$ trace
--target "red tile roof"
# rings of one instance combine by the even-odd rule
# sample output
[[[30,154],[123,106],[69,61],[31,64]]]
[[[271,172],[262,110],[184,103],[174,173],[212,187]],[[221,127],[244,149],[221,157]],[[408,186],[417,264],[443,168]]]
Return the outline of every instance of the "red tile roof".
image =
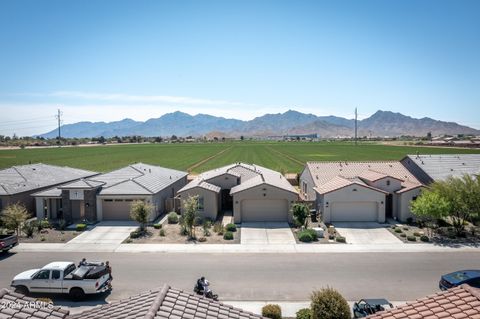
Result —
[[[424,298],[418,299],[417,301],[389,310],[370,315],[365,318],[372,319],[446,319],[450,318],[455,319],[480,319],[480,289],[474,288],[467,285],[461,285],[461,286],[449,289]]]

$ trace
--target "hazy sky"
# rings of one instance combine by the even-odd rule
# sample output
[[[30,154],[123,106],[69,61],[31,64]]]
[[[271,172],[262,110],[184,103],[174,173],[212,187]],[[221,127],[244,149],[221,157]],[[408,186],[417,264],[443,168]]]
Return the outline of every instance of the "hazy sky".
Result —
[[[415,117],[427,116],[480,128],[480,1],[403,0],[395,1],[281,1],[277,0],[199,1],[42,1],[2,0],[0,4],[0,134],[26,135],[46,132],[55,127],[55,113],[58,106],[62,109],[64,122],[120,120],[127,117],[142,121],[177,109],[191,114],[204,113],[244,119],[249,119],[267,112],[276,113],[290,109],[322,115],[332,114],[352,118],[355,106],[363,119],[379,109],[399,112]]]

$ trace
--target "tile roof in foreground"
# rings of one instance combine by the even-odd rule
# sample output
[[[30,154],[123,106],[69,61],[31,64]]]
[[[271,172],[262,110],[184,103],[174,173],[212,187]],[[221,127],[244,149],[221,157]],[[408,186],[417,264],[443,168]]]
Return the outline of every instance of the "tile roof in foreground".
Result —
[[[480,289],[474,288],[467,285],[460,285],[462,286],[452,288],[446,291],[439,292],[433,295],[419,299],[417,301],[389,310],[370,315],[365,318],[372,319],[445,319],[449,318],[462,319],[480,319]]]
[[[213,319],[220,318],[227,319],[231,318],[244,319],[264,318],[260,316],[219,302],[199,296],[196,296],[164,285],[162,288],[150,291],[131,297],[127,299],[105,305],[102,305],[72,316],[70,318],[86,319],[103,318],[129,319],[134,318],[163,319],[180,319],[209,318]]]
[[[69,311],[60,308],[35,299],[11,291],[6,289],[0,289],[0,319],[14,318],[31,319],[62,319],[69,318]]]

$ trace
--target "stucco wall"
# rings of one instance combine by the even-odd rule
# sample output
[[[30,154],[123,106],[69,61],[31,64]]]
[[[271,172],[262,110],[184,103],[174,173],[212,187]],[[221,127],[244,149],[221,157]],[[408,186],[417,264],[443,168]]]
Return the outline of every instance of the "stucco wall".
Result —
[[[288,221],[292,222],[291,206],[294,202],[298,200],[298,195],[276,187],[264,184],[233,194],[233,205],[234,223],[241,223],[241,204],[242,200],[257,199],[257,200],[282,199],[286,199],[288,202]]]
[[[166,187],[161,191],[152,196],[152,204],[154,205],[155,209],[153,216],[155,218],[166,212],[165,203],[167,199],[175,197],[178,191],[179,190],[186,185],[187,181],[186,177],[179,180]]]
[[[378,222],[385,223],[385,206],[386,194],[372,190],[368,188],[357,185],[351,185],[323,195],[317,194],[317,210],[319,207],[322,214],[323,221],[327,223],[331,221],[331,211],[332,203],[337,202],[376,202],[378,205]]]
[[[2,202],[2,210],[6,208],[10,205],[17,203],[23,204],[29,212],[33,214],[35,211],[35,199],[29,194],[31,194],[38,191],[38,190],[33,191],[35,192],[28,192],[12,195],[4,195],[0,196],[0,198]]]
[[[401,189],[401,181],[391,178],[385,178],[378,180],[370,184],[370,183],[368,184],[374,187],[385,191],[389,193],[393,193]],[[387,185],[389,180],[390,184],[391,185]]]
[[[183,212],[183,201],[187,199],[191,196],[196,196],[203,197],[204,201],[204,210],[198,212],[199,216],[205,218],[209,218],[213,220],[216,220],[219,210],[219,204],[220,198],[219,194],[199,187],[196,187],[177,194],[181,197],[182,207],[181,211]]]
[[[206,180],[209,183],[218,186],[223,189],[230,189],[237,185],[238,185],[238,177],[228,174],[222,174],[222,175]]]
[[[305,168],[301,175],[299,181],[299,186],[302,193],[303,193],[303,183],[305,182],[307,185],[307,191],[306,193],[307,197],[306,199],[310,201],[315,201],[316,199],[316,195],[317,195],[313,188],[315,187],[315,185],[312,177],[309,170]]]
[[[415,217],[411,212],[410,207],[410,203],[415,196],[419,196],[422,190],[421,186],[420,188],[413,189],[399,194],[398,205],[399,203],[398,210],[397,219],[402,222],[406,222],[407,218],[411,217],[415,219]]]

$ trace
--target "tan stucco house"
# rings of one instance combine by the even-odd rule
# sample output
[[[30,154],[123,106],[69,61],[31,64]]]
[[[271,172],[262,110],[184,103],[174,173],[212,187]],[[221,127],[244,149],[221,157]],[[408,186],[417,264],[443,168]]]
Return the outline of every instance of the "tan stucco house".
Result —
[[[37,212],[37,218],[57,219],[62,218],[70,222],[81,220],[95,221],[106,220],[130,220],[130,208],[133,200],[143,200],[153,205],[154,209],[148,220],[153,221],[160,215],[166,212],[166,201],[174,198],[177,191],[187,184],[187,173],[180,171],[141,163],[137,163],[117,170],[90,178],[64,184],[57,187],[33,194],[36,200]],[[50,199],[57,199],[61,204],[63,210],[58,211],[58,206],[50,206]]]
[[[204,217],[215,220],[219,212],[224,211],[233,212],[234,223],[246,222],[277,221],[292,222],[290,210],[291,205],[298,199],[298,193],[281,173],[256,165],[241,163],[237,163],[202,173],[179,191],[178,196],[182,199],[199,195],[199,213]]]
[[[98,175],[99,173],[69,167],[44,164],[40,163],[14,166],[9,168],[0,170],[0,211],[12,204],[17,203],[21,203],[26,207],[28,211],[33,213],[35,210],[35,201],[31,194],[41,191],[69,182]],[[55,200],[50,204],[55,206],[59,203]]]
[[[324,222],[336,222],[345,221],[349,222],[360,221],[364,222],[371,221],[384,223],[387,218],[393,218],[403,222],[413,216],[410,210],[410,202],[419,195],[423,184],[398,161],[386,161],[384,162],[308,162],[300,176],[299,180],[301,191],[300,195],[303,200],[314,202],[317,210],[321,215]]]

